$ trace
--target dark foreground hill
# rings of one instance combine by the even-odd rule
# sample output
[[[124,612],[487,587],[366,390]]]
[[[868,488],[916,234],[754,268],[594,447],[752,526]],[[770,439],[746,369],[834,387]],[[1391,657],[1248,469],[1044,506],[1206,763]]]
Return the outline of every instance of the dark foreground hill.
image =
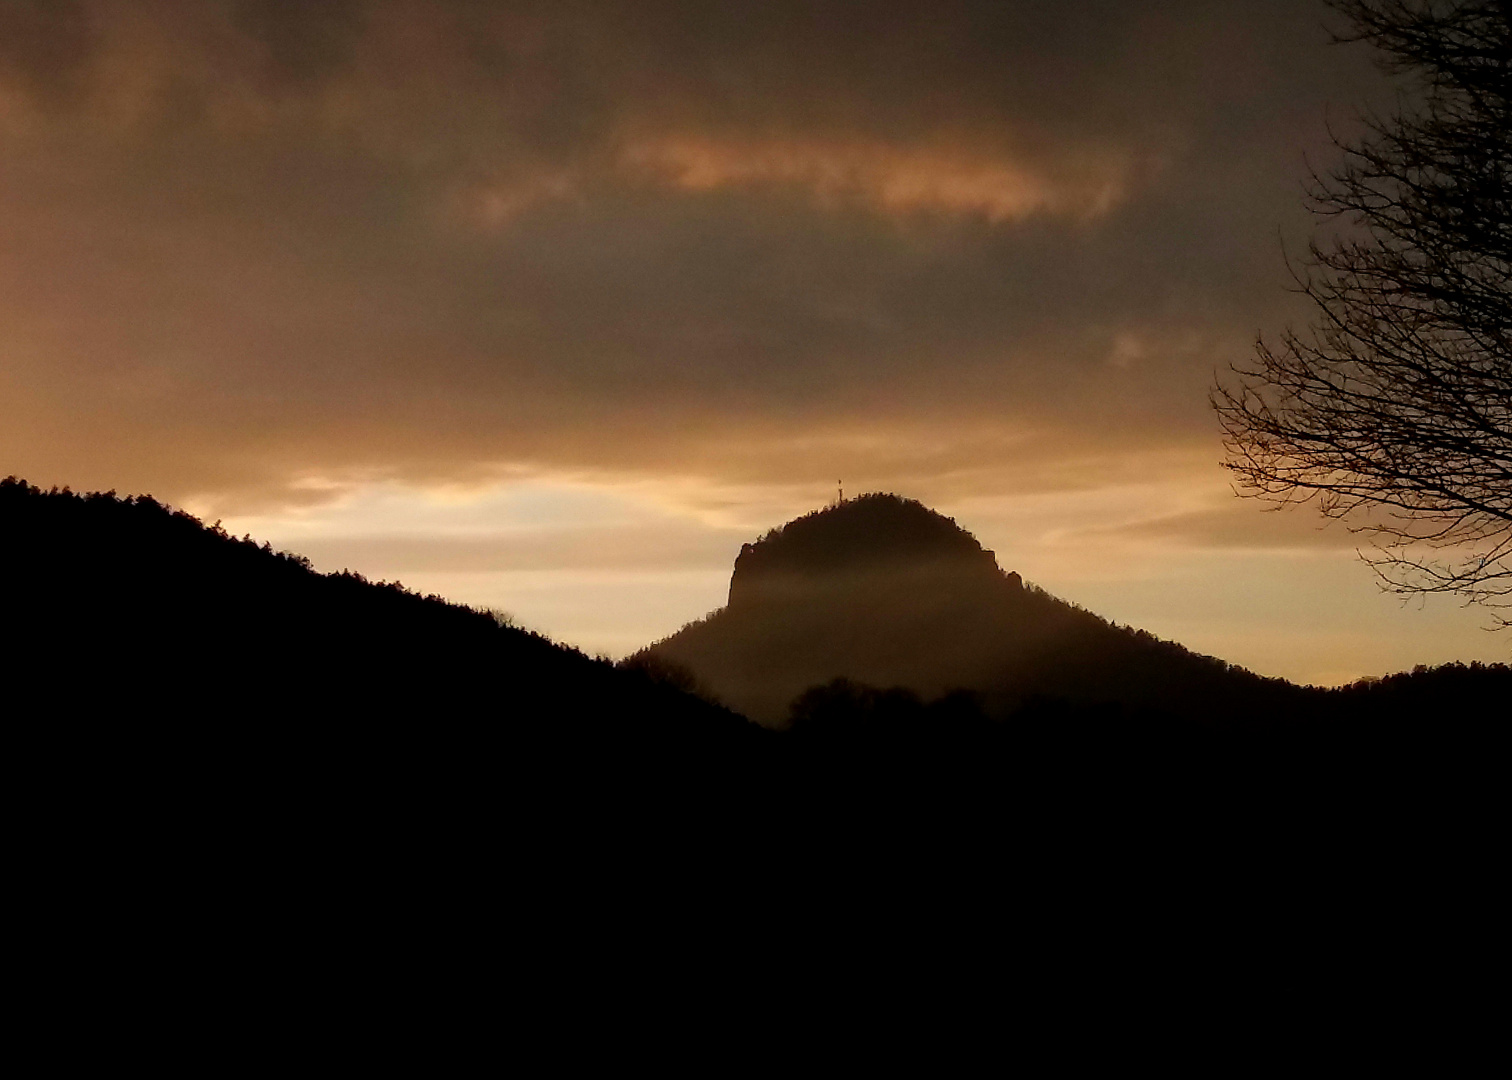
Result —
[[[1507,673],[1457,668],[1418,673],[1340,695],[1329,713],[1266,726],[1192,724],[1156,708],[1040,697],[993,717],[970,695],[926,702],[915,694],[830,682],[806,695],[791,732],[770,733],[628,665],[616,669],[467,609],[346,574],[331,575],[146,500],[43,491],[13,480],[0,483],[0,542],[6,651],[3,723],[16,925],[46,950],[29,996],[70,1002],[82,986],[100,988],[88,1016],[172,1001],[173,1040],[187,1024],[214,1034],[238,1001],[267,1002],[324,1030],[359,1012],[356,1040],[388,1049],[378,1016],[410,1029],[427,1010],[491,1033],[516,998],[548,1003],[573,1018],[586,984],[617,1003],[646,995],[648,975],[681,965],[687,985],[726,1009],[735,982],[766,1007],[801,993],[794,974],[840,962],[860,977],[921,967],[924,987],[956,981],[955,957],[975,968],[960,986],[1017,979],[1031,1000],[1067,998],[1103,969],[1171,972],[1181,948],[1253,975],[1268,953],[1289,980],[1299,928],[1326,934],[1331,955],[1353,936],[1367,958],[1390,928],[1392,966],[1403,964],[1401,895],[1421,881],[1453,903],[1457,928],[1486,851],[1497,851]],[[863,576],[926,553],[921,579],[965,582],[1017,610],[1063,618],[1065,636],[1160,659],[1163,650],[1013,583],[957,531],[903,506],[917,529],[861,538]],[[818,541],[756,547],[744,555],[729,613],[786,609],[856,545],[829,546]],[[251,1010],[253,1030],[220,1036],[226,1047],[263,1044],[271,1012]],[[1214,663],[1178,654],[1171,667],[1253,685]],[[945,634],[961,592],[918,624]],[[188,989],[168,1000],[151,996],[152,978]]]
[[[7,569],[6,612],[21,656],[52,679],[38,707],[65,718],[97,705],[185,712],[206,720],[303,716],[318,719],[406,714],[419,719],[485,703],[501,728],[527,728],[534,717],[553,716],[562,722],[630,722],[658,715],[717,729],[739,724],[731,714],[499,621],[490,614],[347,573],[320,574],[303,558],[235,537],[145,497],[44,492],[12,479],[0,482],[0,558]]]
[[[1146,743],[1167,763],[1209,753],[1218,743],[1255,752],[1263,744],[1303,759],[1314,748],[1375,745],[1389,728],[1448,743],[1500,726],[1512,674],[1503,667],[1445,667],[1333,692],[1313,691],[1257,676],[1095,617],[1021,583],[954,523],[906,500],[872,495],[799,520],[741,552],[727,608],[617,668],[496,620],[491,615],[350,574],[317,574],[303,558],[233,537],[149,499],[44,491],[12,479],[0,482],[0,565],[5,566],[9,734],[68,743],[80,754],[134,754],[135,769],[173,768],[183,780],[269,766],[359,786],[401,772],[396,790],[418,790],[440,775],[451,794],[562,782],[592,800],[685,788],[780,816],[785,809],[768,796],[791,780],[790,764],[822,745],[825,761],[844,746],[925,748],[945,768],[980,772],[974,789],[1000,798],[1003,779],[1027,761],[1075,770],[1096,759],[1122,759]],[[795,738],[781,738],[685,691],[698,681],[762,720],[797,717]]]
[[[77,754],[128,755],[138,770],[173,769],[179,778],[217,783],[264,768],[332,785],[394,782],[394,791],[421,790],[439,770],[447,797],[505,790],[512,770],[538,773],[568,758],[577,772],[599,764],[634,785],[667,773],[716,773],[758,734],[745,719],[660,683],[499,622],[489,614],[346,573],[317,574],[304,559],[236,538],[149,499],[42,491],[11,478],[0,483],[0,566],[4,567],[10,726],[35,735],[75,733]]]
[[[905,687],[928,699],[964,688],[977,694],[988,715],[1002,717],[1034,699],[1049,698],[1081,705],[1112,704],[1185,716],[1270,712],[1286,708],[1302,691],[1282,681],[1267,679],[1137,630],[1115,625],[1022,582],[1017,573],[1005,573],[970,534],[917,502],[888,495],[866,495],[799,518],[743,549],[734,566],[727,606],[649,648],[648,653],[687,668],[723,701],[763,724],[782,725],[799,693],[839,677],[878,687]]]

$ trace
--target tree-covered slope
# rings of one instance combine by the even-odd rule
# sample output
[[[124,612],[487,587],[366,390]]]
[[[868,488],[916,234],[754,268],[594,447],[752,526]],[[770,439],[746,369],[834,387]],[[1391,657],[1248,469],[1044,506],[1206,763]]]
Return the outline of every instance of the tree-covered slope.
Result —
[[[992,715],[1005,715],[1036,696],[1078,703],[1117,703],[1190,715],[1231,709],[1240,701],[1272,708],[1298,690],[1129,628],[1119,627],[1007,574],[967,531],[917,502],[888,495],[866,495],[799,518],[744,548],[734,566],[728,606],[649,648],[648,653],[687,668],[727,704],[766,724],[782,724],[794,699],[807,689],[841,677],[880,687],[902,686],[930,698],[961,688],[978,692]]]
[[[10,678],[29,697],[26,711],[34,721],[122,722],[147,718],[209,726],[233,720],[298,727],[302,738],[332,732],[405,732],[402,738],[441,738],[444,731],[471,741],[538,742],[570,738],[684,742],[744,736],[749,724],[687,694],[498,621],[489,614],[348,573],[320,574],[303,558],[235,537],[146,497],[43,491],[12,478],[0,483],[0,562],[6,576],[4,620],[12,642]]]

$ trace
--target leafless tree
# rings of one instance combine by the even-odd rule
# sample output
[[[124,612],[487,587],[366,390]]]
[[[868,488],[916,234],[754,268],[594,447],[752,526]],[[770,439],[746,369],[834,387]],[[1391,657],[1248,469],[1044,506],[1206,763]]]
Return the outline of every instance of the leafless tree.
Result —
[[[1333,4],[1351,23],[1339,40],[1374,44],[1388,70],[1417,79],[1411,93],[1389,118],[1367,117],[1361,137],[1339,144],[1343,161],[1331,174],[1315,175],[1310,197],[1314,211],[1340,222],[1333,239],[1315,240],[1295,278],[1317,309],[1315,322],[1304,334],[1288,330],[1274,344],[1260,337],[1254,361],[1219,382],[1212,399],[1224,427],[1227,461],[1241,493],[1286,502],[1315,501],[1325,516],[1350,518],[1376,541],[1370,560],[1389,588],[1403,594],[1450,592],[1492,607],[1512,606],[1512,24],[1509,0],[1343,0]]]

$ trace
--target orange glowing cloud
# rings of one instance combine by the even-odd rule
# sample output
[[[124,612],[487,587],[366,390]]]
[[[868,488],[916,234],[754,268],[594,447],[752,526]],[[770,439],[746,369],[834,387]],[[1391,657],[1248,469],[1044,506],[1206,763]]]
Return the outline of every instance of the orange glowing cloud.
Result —
[[[859,139],[747,138],[677,135],[634,141],[622,152],[622,165],[690,193],[729,188],[784,187],[804,190],[824,205],[855,203],[891,214],[930,212],[979,216],[992,223],[1013,223],[1039,213],[1090,219],[1104,215],[1126,196],[1130,167],[1125,155],[1106,153],[1048,168],[1023,164],[1007,156],[955,147]]]

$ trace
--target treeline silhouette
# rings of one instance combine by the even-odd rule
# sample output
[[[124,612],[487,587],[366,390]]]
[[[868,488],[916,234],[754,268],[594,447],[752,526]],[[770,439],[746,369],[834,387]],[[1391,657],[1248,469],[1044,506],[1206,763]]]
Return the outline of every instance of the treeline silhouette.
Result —
[[[1052,641],[1064,654],[1030,653],[1045,668],[1010,695],[972,685],[957,667],[937,676],[938,692],[897,687],[895,679],[814,678],[784,703],[793,739],[773,738],[720,704],[721,686],[663,645],[611,665],[469,608],[346,572],[322,575],[304,559],[228,533],[148,498],[43,490],[12,478],[0,482],[0,553],[11,572],[5,606],[11,633],[12,712],[30,732],[87,732],[97,745],[155,746],[165,760],[197,747],[224,760],[393,757],[428,769],[507,769],[523,758],[610,762],[617,775],[708,775],[769,770],[808,747],[880,744],[996,747],[986,758],[1049,752],[1059,742],[1089,753],[1100,744],[1127,755],[1143,740],[1167,758],[1237,740],[1247,745],[1362,746],[1397,731],[1448,741],[1499,728],[1512,677],[1505,665],[1450,665],[1324,691],[1266,679],[1104,620],[1001,575],[967,533],[914,503],[883,496],[842,505],[828,514],[863,524],[901,511],[923,543],[847,534],[826,558],[760,544],[743,554],[736,577],[764,551],[769,566],[749,597],[690,629],[794,610],[816,598],[865,606],[868,630],[896,636],[876,619],[909,609],[882,581],[870,598],[859,594],[838,553],[867,545],[908,590],[921,582],[903,572],[925,554],[949,571],[932,582],[948,586],[964,564],[976,611],[984,594],[998,623],[992,646]],[[796,594],[758,595],[783,559],[815,574]],[[838,616],[821,610],[780,644],[809,643]],[[932,628],[953,643],[982,627],[969,621]],[[836,538],[812,528],[818,514],[787,527],[789,538],[812,530],[821,547]],[[890,639],[897,670],[908,672],[907,642]],[[931,659],[937,640],[914,638],[917,653]],[[959,595],[934,614],[962,615]]]
[[[305,559],[234,536],[146,497],[44,491],[12,478],[0,482],[0,564],[7,568],[5,611],[10,638],[6,701],[11,743],[38,777],[51,776],[97,814],[109,802],[151,813],[169,836],[231,819],[291,832],[307,821],[332,822],[331,812],[405,824],[397,835],[413,835],[416,822],[437,849],[475,842],[483,822],[538,818],[544,806],[556,807],[540,834],[586,828],[589,817],[605,835],[629,823],[623,814],[604,818],[602,807],[618,802],[672,815],[680,800],[715,800],[739,787],[730,776],[751,769],[749,745],[764,735],[746,720],[645,673],[621,669],[469,608],[347,573],[318,574]]]
[[[1028,761],[1040,777],[1131,770],[1174,777],[1194,772],[1253,772],[1252,763],[1376,757],[1391,748],[1473,746],[1500,723],[1509,684],[1505,667],[1443,667],[1324,693],[1260,678],[1096,618],[983,567],[978,548],[962,546],[974,604],[987,581],[1002,612],[995,646],[1011,641],[1014,622],[1066,649],[1028,685],[1061,689],[1080,678],[1079,693],[984,694],[948,668],[935,695],[822,680],[792,703],[792,738],[774,737],[714,703],[704,676],[658,649],[614,667],[468,608],[347,573],[319,574],[303,559],[233,536],[145,497],[45,492],[12,479],[0,483],[0,551],[12,574],[5,605],[12,628],[12,724],[81,760],[181,784],[203,784],[213,800],[238,778],[272,770],[312,799],[341,788],[389,801],[407,791],[445,802],[558,785],[584,806],[613,799],[652,802],[672,792],[781,818],[793,805],[841,791],[857,776],[844,761],[886,759],[917,773],[910,790],[930,790],[926,776],[975,775],[970,784],[952,782],[953,798],[1004,790],[1003,778]],[[900,596],[881,586],[869,597],[852,590],[819,595],[855,603],[869,626],[898,610]],[[796,597],[756,597],[722,616],[795,612]],[[927,658],[940,636],[976,633],[982,624],[946,622],[911,643]],[[834,607],[783,645],[833,625]],[[819,586],[845,571],[821,558]],[[905,639],[895,641],[898,669],[908,671]],[[1018,798],[1037,785],[1021,776],[1011,787]],[[959,594],[935,613],[960,616]],[[755,790],[785,790],[784,807]],[[833,771],[821,782],[812,762]],[[898,545],[914,560],[919,545]]]
[[[1239,961],[1257,971],[1305,941],[1351,955],[1352,970],[1366,973],[1387,960],[1375,942],[1396,927],[1447,918],[1445,908],[1474,912],[1493,893],[1487,856],[1504,835],[1507,703],[1512,697],[1512,669],[1475,664],[1425,669],[1338,690],[1299,692],[1288,712],[1261,720],[1219,713],[1200,718],[1148,707],[1035,698],[1000,716],[988,715],[979,696],[962,690],[930,701],[905,688],[876,688],[842,679],[809,690],[792,705],[785,763],[803,797],[810,841],[817,850],[850,850],[869,843],[910,865],[915,858],[958,885],[964,866],[972,888],[1002,901],[1002,913],[1073,937],[1068,956],[1091,942],[1097,964],[1140,942],[1209,942],[1210,949],[1270,952]],[[1393,965],[1419,962],[1404,952],[1390,958]]]
[[[502,735],[517,736],[547,715],[572,724],[596,723],[606,734],[652,720],[691,739],[701,730],[742,730],[748,725],[727,712],[501,621],[493,615],[348,572],[320,574],[303,558],[235,537],[146,497],[45,492],[12,478],[0,482],[0,555],[13,576],[6,600],[24,670],[45,674],[53,692],[37,704],[60,719],[130,707],[194,717],[200,723],[243,719],[365,723],[398,715],[415,722],[488,723]],[[487,701],[489,718],[468,716]]]
[[[1343,880],[1390,888],[1406,867],[1446,887],[1485,850],[1503,782],[1507,668],[1472,666],[1419,671],[1334,692],[1286,689],[1287,711],[1253,716],[1032,695],[1006,706],[970,689],[930,695],[824,678],[790,701],[789,731],[768,731],[709,701],[701,675],[654,651],[612,666],[470,609],[347,573],[332,574],[142,497],[43,491],[12,478],[0,483],[0,551],[7,574],[6,740],[28,892],[91,953],[128,972],[164,964],[160,941],[215,943],[206,963],[274,975],[316,953],[347,982],[389,986],[395,972],[482,957],[564,977],[641,941],[721,942],[708,960],[764,972],[761,949],[843,931],[873,942],[974,927],[954,948],[981,952],[988,932],[1053,942],[1056,957],[1161,933],[1218,932],[1230,896],[1269,906],[1255,937],[1274,931],[1303,880],[1310,903]],[[1080,613],[998,575],[1026,607],[1096,627]],[[1162,655],[1140,636],[1118,632],[1136,657]],[[1182,895],[1216,898],[1198,911]]]
[[[965,748],[996,761],[1027,758],[1043,762],[1058,758],[1077,768],[1095,758],[1179,762],[1182,768],[1214,755],[1260,759],[1290,758],[1293,770],[1323,758],[1364,760],[1442,751],[1457,755],[1472,746],[1498,747],[1512,686],[1512,667],[1475,662],[1428,667],[1331,689],[1298,688],[1286,713],[1261,717],[1257,714],[1193,716],[1180,711],[1128,706],[1118,702],[1083,704],[1055,698],[1033,698],[1005,716],[990,716],[979,694],[961,689],[929,701],[906,687],[877,688],[842,677],[812,688],[792,702],[787,730],[794,742],[845,754],[897,753],[905,757],[940,750],[953,754]]]

